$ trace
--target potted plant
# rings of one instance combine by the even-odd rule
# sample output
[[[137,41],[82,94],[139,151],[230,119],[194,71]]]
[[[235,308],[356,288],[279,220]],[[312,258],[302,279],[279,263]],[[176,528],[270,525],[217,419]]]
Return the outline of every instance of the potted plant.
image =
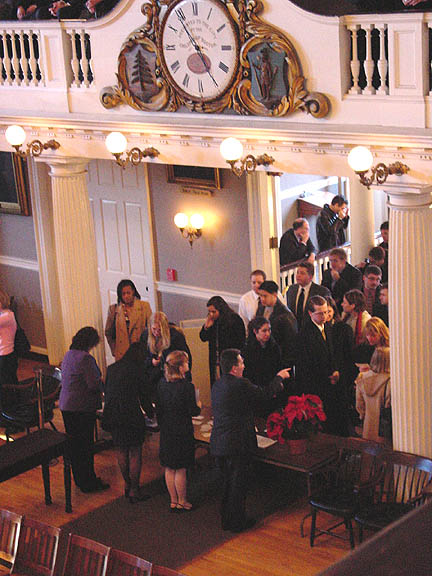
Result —
[[[308,394],[304,394],[300,396],[289,396],[287,405],[280,411],[274,412],[268,416],[267,423],[267,433],[268,437],[276,440],[281,444],[286,444],[292,454],[300,454],[306,451],[308,438],[310,434],[318,431],[321,427],[320,423],[326,420],[321,399],[316,395]]]

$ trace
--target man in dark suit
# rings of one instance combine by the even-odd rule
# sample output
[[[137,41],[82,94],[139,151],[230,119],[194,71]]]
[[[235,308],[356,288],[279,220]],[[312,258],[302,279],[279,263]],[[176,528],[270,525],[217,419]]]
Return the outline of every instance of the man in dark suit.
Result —
[[[317,219],[316,226],[316,231],[320,253],[345,243],[345,230],[348,226],[349,221],[348,208],[348,202],[342,195],[337,195],[332,198],[331,204],[325,204]]]
[[[293,227],[285,232],[281,238],[279,251],[280,263],[280,267],[299,260],[306,259],[310,262],[314,262],[316,250],[310,238],[310,233],[309,224],[307,220],[303,218],[299,218],[293,221]]]
[[[295,361],[296,349],[297,322],[293,312],[286,307],[278,298],[278,285],[273,281],[266,281],[261,284],[259,289],[260,301],[257,311],[256,316],[264,316],[270,321],[272,334],[274,338],[281,348],[282,364],[285,367],[292,367]]]
[[[355,289],[362,290],[362,272],[347,262],[347,254],[343,248],[333,248],[329,254],[330,268],[324,272],[321,284],[330,290],[335,301],[341,311],[341,304],[344,294],[350,290]]]
[[[307,313],[307,304],[311,297],[318,295],[325,297],[331,296],[330,291],[325,287],[317,284],[313,282],[314,270],[314,265],[309,262],[303,262],[298,265],[296,272],[296,283],[290,286],[287,293],[287,304],[289,309],[295,314],[297,321],[299,332],[301,329],[304,318]]]
[[[299,343],[296,370],[296,376],[299,381],[303,393],[317,394],[322,400],[327,419],[323,426],[325,431],[329,433],[338,434],[342,428],[347,415],[340,413],[341,400],[337,384],[339,380],[339,374],[336,364],[332,338],[331,327],[327,322],[327,302],[322,296],[314,296],[308,302],[308,320],[304,324],[299,336]]]
[[[239,349],[227,349],[222,352],[220,362],[222,377],[216,381],[212,389],[211,397],[214,422],[210,442],[211,454],[216,458],[224,476],[224,487],[221,508],[222,529],[238,532],[246,530],[254,525],[255,519],[246,517],[246,498],[248,479],[248,467],[257,448],[257,444],[254,423],[254,408],[283,390],[282,378],[276,379],[267,388],[259,388],[243,377],[244,365]]]
[[[366,302],[366,309],[370,315],[373,315],[373,309],[380,305],[379,297],[381,286],[382,273],[380,267],[373,265],[368,265],[364,271],[363,282],[363,292]]]

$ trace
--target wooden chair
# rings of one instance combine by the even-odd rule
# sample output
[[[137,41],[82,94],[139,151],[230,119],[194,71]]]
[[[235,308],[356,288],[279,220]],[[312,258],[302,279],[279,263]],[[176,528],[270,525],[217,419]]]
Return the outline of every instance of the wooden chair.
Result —
[[[326,467],[316,475],[311,497],[309,501],[312,519],[310,537],[310,547],[314,545],[315,539],[319,536],[325,534],[344,540],[349,540],[352,549],[355,545],[352,521],[361,503],[365,501],[370,502],[373,498],[373,491],[377,480],[382,478],[384,465],[379,456],[386,450],[384,445],[358,438],[347,438],[341,445],[337,460]],[[328,527],[317,527],[317,516],[318,510],[340,519],[334,524]],[[343,534],[334,531],[343,524],[348,531],[348,538]]]
[[[87,538],[72,534],[70,534],[68,544],[64,568],[63,571],[63,576],[105,576],[107,565],[108,556],[110,549],[109,547]]]
[[[126,553],[112,548],[109,553],[107,570],[106,572],[106,576],[150,576],[152,573],[152,563],[145,560],[137,556]]]
[[[0,564],[1,564],[11,569],[16,553],[20,528],[23,516],[4,509],[0,509]]]
[[[176,571],[169,568],[158,565],[153,565],[153,570],[152,568],[151,576],[185,576],[181,573]]]
[[[22,522],[18,542],[17,552],[11,572],[13,574],[24,576],[53,576],[56,562],[59,538],[61,532],[60,528],[50,526],[29,518],[24,518]]]
[[[432,460],[420,456],[396,451],[392,451],[382,457],[386,467],[385,474],[381,481],[377,483],[374,502],[367,506],[360,508],[356,514],[355,519],[359,526],[359,538],[362,543],[364,529],[378,531],[397,520],[417,506],[424,504],[428,498],[427,489],[431,485],[432,477]]]

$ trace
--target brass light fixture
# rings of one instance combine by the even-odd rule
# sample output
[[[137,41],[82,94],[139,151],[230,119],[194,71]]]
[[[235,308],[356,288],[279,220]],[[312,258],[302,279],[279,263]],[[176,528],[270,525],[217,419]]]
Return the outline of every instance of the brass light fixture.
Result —
[[[23,158],[29,155],[33,157],[39,156],[43,151],[48,149],[52,150],[56,150],[60,147],[60,143],[53,139],[43,143],[40,140],[36,139],[27,144],[27,151],[20,150],[26,138],[26,134],[23,128],[18,125],[11,125],[6,129],[5,135],[7,142],[14,148],[17,155]]]
[[[160,153],[155,147],[149,147],[143,150],[139,149],[138,147],[134,147],[130,150],[126,152],[127,144],[127,138],[120,132],[111,132],[106,138],[105,142],[106,146],[110,153],[114,155],[117,164],[124,169],[129,162],[136,167],[145,157],[153,158],[157,157]],[[125,152],[127,158],[121,158]]]
[[[189,219],[187,215],[183,213],[177,213],[174,218],[174,222],[177,227],[184,238],[188,240],[190,244],[191,249],[194,241],[202,236],[202,228],[204,224],[204,217],[200,214],[193,214]]]
[[[401,176],[407,173],[410,169],[407,165],[400,162],[396,162],[389,165],[383,163],[379,163],[375,166],[372,166],[373,162],[373,158],[372,154],[368,148],[363,146],[357,146],[352,149],[348,156],[348,162],[350,166],[359,177],[361,183],[369,189],[371,185],[375,183],[378,185],[385,183],[389,175],[396,175]],[[371,171],[370,177],[366,175],[369,170]]]
[[[256,170],[257,166],[264,166],[266,167],[274,163],[274,158],[266,154],[263,154],[257,157],[250,154],[243,158],[243,147],[240,141],[235,138],[230,137],[223,140],[220,146],[220,152],[222,156],[231,167],[232,172],[238,177],[242,176],[244,172],[250,173]]]

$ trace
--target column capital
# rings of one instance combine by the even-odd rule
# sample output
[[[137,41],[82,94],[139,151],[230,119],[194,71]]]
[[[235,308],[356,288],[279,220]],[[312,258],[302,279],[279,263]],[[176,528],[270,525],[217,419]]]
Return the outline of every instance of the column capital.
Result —
[[[70,157],[62,157],[51,155],[45,155],[37,160],[46,163],[50,168],[50,176],[59,177],[75,176],[86,173],[89,160],[88,158]]]
[[[389,196],[388,205],[397,209],[406,209],[417,210],[422,208],[429,207],[432,203],[432,185],[419,183],[400,183],[396,184],[386,183],[384,186],[385,191]]]

